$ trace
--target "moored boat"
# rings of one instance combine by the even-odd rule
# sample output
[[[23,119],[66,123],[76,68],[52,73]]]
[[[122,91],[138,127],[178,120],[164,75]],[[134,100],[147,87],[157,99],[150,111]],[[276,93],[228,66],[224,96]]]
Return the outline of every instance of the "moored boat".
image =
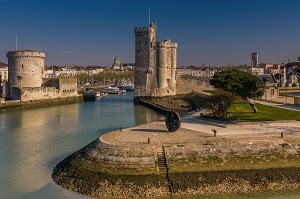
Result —
[[[108,95],[108,93],[106,92],[96,92],[95,95],[96,98],[107,97]]]
[[[105,87],[105,92],[107,92],[109,94],[118,94],[122,93],[118,87],[108,86]]]

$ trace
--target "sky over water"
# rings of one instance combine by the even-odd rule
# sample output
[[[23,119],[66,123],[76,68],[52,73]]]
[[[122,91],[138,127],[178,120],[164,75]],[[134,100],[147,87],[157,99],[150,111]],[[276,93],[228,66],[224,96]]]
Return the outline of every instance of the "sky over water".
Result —
[[[0,16],[1,31],[0,36],[0,62],[7,62],[5,51],[15,50],[15,37],[18,36],[18,49],[28,48],[46,53],[46,65],[63,65],[67,64],[86,65],[110,65],[117,54],[123,62],[134,62],[134,37],[133,26],[146,26],[148,22],[148,9],[151,8],[151,21],[157,21],[159,41],[169,37],[172,41],[178,42],[178,65],[223,65],[250,64],[250,52],[258,52],[260,62],[279,63],[290,61],[295,61],[300,54],[300,45],[298,45],[300,28],[299,24],[300,14],[299,10],[300,1],[296,0],[188,0],[97,0],[47,0],[43,1],[33,0],[25,1],[21,0],[9,1],[0,0],[1,11]]]

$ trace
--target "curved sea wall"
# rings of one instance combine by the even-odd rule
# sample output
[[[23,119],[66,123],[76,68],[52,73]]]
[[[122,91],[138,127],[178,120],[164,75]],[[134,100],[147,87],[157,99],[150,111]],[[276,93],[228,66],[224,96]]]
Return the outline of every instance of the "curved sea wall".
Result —
[[[182,128],[175,132],[169,134],[162,123],[157,122],[106,134],[68,157],[57,165],[53,172],[53,178],[55,182],[64,188],[94,197],[105,198],[130,198],[193,194],[207,195],[225,193],[234,193],[269,190],[291,190],[300,188],[300,160],[299,156],[300,142],[300,136],[296,133],[288,133],[282,139],[278,133],[226,136],[214,136],[209,134]]]
[[[52,176],[55,182],[64,188],[94,197],[107,198],[126,198],[149,197],[168,195],[169,193],[165,186],[165,178],[160,175],[157,175],[155,157],[152,150],[156,146],[142,148],[118,146],[111,145],[101,142],[98,138],[95,141],[71,155],[56,166]]]

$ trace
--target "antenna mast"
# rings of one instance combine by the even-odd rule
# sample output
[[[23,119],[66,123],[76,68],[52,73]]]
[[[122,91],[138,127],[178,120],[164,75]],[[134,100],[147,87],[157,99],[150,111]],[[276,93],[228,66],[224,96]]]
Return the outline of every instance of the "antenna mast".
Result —
[[[17,35],[16,37],[16,50],[18,49],[18,45],[17,42],[18,42],[17,39]]]
[[[149,17],[148,15],[149,19],[149,26],[150,24],[150,7],[149,9],[148,13],[149,11]]]

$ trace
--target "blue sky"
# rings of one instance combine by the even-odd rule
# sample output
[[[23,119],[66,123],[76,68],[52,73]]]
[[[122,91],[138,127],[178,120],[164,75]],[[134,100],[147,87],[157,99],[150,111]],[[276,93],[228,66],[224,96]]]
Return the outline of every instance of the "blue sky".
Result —
[[[138,26],[146,26],[148,22],[148,8],[151,8],[151,21],[157,21],[159,41],[168,38],[178,43],[178,65],[207,65],[218,66],[225,65],[250,64],[250,52],[259,52],[259,62],[280,63],[289,61],[295,61],[300,54],[300,11],[300,0],[42,0],[16,0],[12,1],[0,0],[0,62],[7,62],[5,52],[9,50],[15,50],[15,37],[18,36],[18,49],[26,48],[46,52],[46,65],[111,65],[114,57],[118,55],[122,62],[134,62],[134,36],[133,27]]]

